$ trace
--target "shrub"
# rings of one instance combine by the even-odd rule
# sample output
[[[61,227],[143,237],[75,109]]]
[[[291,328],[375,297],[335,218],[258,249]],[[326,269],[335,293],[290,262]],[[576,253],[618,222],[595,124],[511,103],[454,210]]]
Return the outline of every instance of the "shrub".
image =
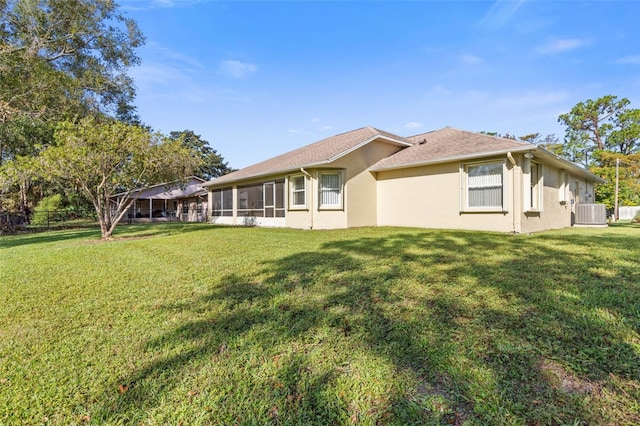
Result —
[[[631,221],[633,223],[640,223],[640,212],[639,210]]]
[[[31,223],[35,225],[47,225],[50,212],[55,211],[60,209],[62,202],[62,197],[59,193],[58,194],[43,198],[37,205],[32,218]]]

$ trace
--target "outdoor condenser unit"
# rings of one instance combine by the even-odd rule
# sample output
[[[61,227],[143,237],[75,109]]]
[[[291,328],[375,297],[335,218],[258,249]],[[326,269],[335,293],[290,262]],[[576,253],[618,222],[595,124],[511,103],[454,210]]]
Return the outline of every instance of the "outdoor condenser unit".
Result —
[[[598,225],[602,226],[607,224],[606,211],[606,206],[603,204],[577,204],[575,208],[575,225]]]

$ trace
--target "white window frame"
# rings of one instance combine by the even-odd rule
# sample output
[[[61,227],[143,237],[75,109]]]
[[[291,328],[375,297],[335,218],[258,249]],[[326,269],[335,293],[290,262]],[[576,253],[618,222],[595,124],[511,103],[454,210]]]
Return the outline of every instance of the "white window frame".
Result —
[[[332,171],[319,171],[317,177],[318,175],[318,210],[342,210],[344,203],[344,179],[342,171],[330,170]],[[337,175],[339,178],[339,188],[337,188],[339,191],[337,204],[323,204],[323,193],[337,190],[334,188],[322,188],[322,175]]]
[[[507,208],[508,202],[508,171],[505,160],[497,159],[487,161],[482,161],[466,163],[460,165],[461,196],[460,211],[466,213],[472,213],[476,212],[481,213],[505,213],[509,210]],[[488,165],[499,165],[502,167],[502,180],[501,184],[502,188],[502,206],[469,206],[469,188],[470,190],[468,170],[473,167]]]
[[[307,210],[307,177],[302,174],[297,175],[293,175],[289,176],[289,201],[288,206],[289,210]],[[304,203],[300,204],[295,204],[296,199],[295,195],[301,193],[304,195]],[[294,185],[294,180],[302,178],[303,185],[302,189],[296,189]]]
[[[524,185],[523,189],[524,201],[524,211],[527,213],[538,213],[543,211],[543,202],[544,182],[543,167],[541,163],[537,161],[525,158],[523,170],[523,181]],[[537,182],[532,182],[532,170],[535,170],[537,178]]]
[[[569,198],[568,196],[569,188],[569,174],[563,171],[560,171],[560,175],[559,196],[559,202],[562,204],[566,204]]]

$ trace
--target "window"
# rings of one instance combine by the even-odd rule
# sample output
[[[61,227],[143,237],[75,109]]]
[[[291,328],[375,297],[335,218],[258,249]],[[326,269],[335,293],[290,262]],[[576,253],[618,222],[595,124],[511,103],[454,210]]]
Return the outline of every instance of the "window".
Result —
[[[490,163],[470,165],[465,166],[466,186],[466,209],[481,211],[486,210],[490,211],[503,210],[504,198],[504,162],[498,162],[496,163]]]
[[[203,213],[202,212],[202,208],[203,204],[201,199],[199,197],[197,200],[196,208],[196,212],[199,214]]]
[[[342,172],[332,172],[330,173],[319,173],[319,208],[332,209],[342,209]]]
[[[306,179],[304,175],[297,175],[289,178],[290,186],[290,202],[289,209],[302,209],[306,208]]]
[[[183,200],[182,205],[182,213],[184,214],[188,214],[189,212],[189,202],[187,200]]]
[[[543,176],[541,164],[526,158],[523,167],[524,189],[524,203],[525,211],[532,212],[538,212],[542,210],[542,198]]]
[[[232,188],[225,188],[223,189],[217,189],[212,191],[212,216],[233,216],[233,193]]]
[[[559,198],[560,203],[566,204],[568,200],[569,181],[568,174],[564,172],[560,172]]]

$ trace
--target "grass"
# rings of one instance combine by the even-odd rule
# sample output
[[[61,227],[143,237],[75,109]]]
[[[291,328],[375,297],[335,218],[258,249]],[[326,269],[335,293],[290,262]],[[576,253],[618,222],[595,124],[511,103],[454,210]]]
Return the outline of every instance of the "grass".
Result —
[[[215,227],[211,225],[158,224],[119,227],[114,241],[98,242],[99,231],[87,229],[0,237],[0,424],[471,424],[640,424],[640,224],[619,224],[606,229],[571,229],[528,235],[384,228],[371,228],[331,231]]]

